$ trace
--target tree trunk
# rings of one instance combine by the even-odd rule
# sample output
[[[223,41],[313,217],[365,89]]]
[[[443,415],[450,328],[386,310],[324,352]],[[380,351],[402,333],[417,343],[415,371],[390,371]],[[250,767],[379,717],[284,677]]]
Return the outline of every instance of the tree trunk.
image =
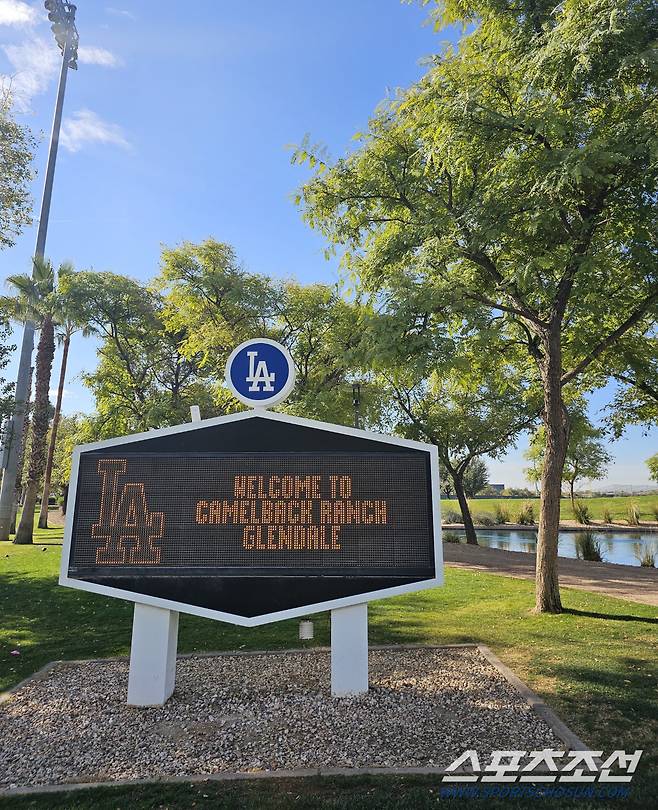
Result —
[[[457,474],[451,473],[453,480],[456,495],[459,503],[465,530],[467,544],[478,545],[477,536],[475,530],[469,506],[464,489],[461,477]]]
[[[542,373],[544,389],[544,421],[546,436],[546,444],[541,484],[540,514],[536,561],[536,612],[560,613],[562,609],[559,589],[558,570],[558,538],[560,518],[561,485],[568,441],[568,418],[562,395],[561,378],[561,352],[559,327],[552,329],[543,341],[545,354],[542,364]]]
[[[41,326],[36,358],[36,370],[35,397],[32,422],[32,442],[25,498],[20,521],[14,541],[17,544],[29,544],[33,543],[34,515],[38,486],[45,466],[46,442],[49,424],[49,390],[54,351],[54,328],[51,316],[46,316]]]
[[[66,372],[68,355],[70,343],[70,334],[67,332],[64,339],[57,396],[51,431],[51,436],[46,465],[38,526],[44,529],[48,529],[48,505],[50,493],[50,487],[59,420],[60,420],[61,408]]]
[[[570,483],[570,498],[573,511],[574,509],[574,515],[575,513],[575,503],[574,488],[575,482],[576,481],[572,480],[568,483]]]
[[[23,496],[24,459],[31,425],[31,416],[32,406],[31,399],[34,368],[30,367],[28,383],[28,393],[25,405],[25,413],[21,445],[18,453],[17,466],[17,473],[15,482],[14,499],[12,507],[12,513],[9,533],[15,535],[19,509]]]

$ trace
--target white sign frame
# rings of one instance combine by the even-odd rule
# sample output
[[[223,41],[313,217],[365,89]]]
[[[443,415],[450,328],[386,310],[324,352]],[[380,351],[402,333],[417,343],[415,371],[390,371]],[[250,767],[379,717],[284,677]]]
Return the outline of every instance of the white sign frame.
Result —
[[[290,393],[295,385],[296,377],[296,369],[293,358],[287,348],[276,341],[266,338],[256,338],[245,341],[235,348],[229,356],[225,368],[225,383],[235,397],[244,404],[255,409],[265,409],[282,402]],[[265,399],[252,399],[239,392],[234,385],[231,376],[231,367],[236,356],[244,349],[257,344],[266,344],[277,348],[283,355],[287,362],[289,375],[286,383],[280,391]]]
[[[380,599],[438,587],[443,584],[443,564],[438,450],[434,445],[375,433],[368,431],[262,410],[253,410],[204,420],[78,446],[73,451],[72,463],[59,583],[63,586],[99,594],[149,606],[225,622],[244,627],[255,627],[274,622],[364,603]],[[68,576],[80,455],[86,451],[103,449],[174,434],[183,433],[217,425],[223,425],[255,418],[264,419],[321,430],[427,452],[430,458],[435,576],[427,580],[391,587],[252,617],[246,617],[80,580]]]

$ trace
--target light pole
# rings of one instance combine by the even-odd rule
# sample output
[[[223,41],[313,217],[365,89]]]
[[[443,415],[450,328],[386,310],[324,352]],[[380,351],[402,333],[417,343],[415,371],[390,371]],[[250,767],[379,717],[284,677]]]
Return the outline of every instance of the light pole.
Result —
[[[62,53],[62,61],[41,205],[35,253],[35,257],[40,259],[44,257],[48,223],[67,76],[69,69],[77,69],[78,34],[75,23],[76,6],[62,0],[46,0],[44,3],[55,39]],[[20,445],[22,439],[25,416],[25,407],[29,392],[30,369],[34,342],[35,323],[27,321],[24,325],[18,372],[15,389],[15,399],[13,416],[7,427],[3,454],[4,470],[0,492],[0,541],[9,539]]]

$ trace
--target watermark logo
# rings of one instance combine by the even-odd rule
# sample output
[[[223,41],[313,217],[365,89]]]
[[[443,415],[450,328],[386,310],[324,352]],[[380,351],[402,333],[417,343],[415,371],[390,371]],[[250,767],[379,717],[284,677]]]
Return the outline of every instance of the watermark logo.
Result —
[[[631,752],[616,750],[607,755],[602,751],[583,750],[567,752],[553,749],[534,750],[501,750],[492,752],[488,762],[483,767],[477,751],[468,749],[448,766],[442,778],[441,797],[482,798],[504,797],[511,798],[529,797],[540,798],[624,798],[630,794],[627,785],[631,781],[644,751],[638,750]]]

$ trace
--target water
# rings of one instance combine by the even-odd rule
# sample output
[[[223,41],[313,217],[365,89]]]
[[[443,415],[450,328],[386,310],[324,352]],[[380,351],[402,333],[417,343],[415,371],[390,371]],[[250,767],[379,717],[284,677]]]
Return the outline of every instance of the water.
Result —
[[[636,550],[651,549],[656,552],[656,565],[658,565],[658,533],[638,532],[592,532],[599,542],[604,562],[639,566],[639,561],[635,555]],[[511,551],[536,552],[536,532],[511,530],[507,531],[493,531],[485,529],[477,529],[477,537],[480,545]],[[576,539],[581,532],[560,532],[559,539],[558,556],[576,558]],[[457,530],[458,535],[464,533]]]

